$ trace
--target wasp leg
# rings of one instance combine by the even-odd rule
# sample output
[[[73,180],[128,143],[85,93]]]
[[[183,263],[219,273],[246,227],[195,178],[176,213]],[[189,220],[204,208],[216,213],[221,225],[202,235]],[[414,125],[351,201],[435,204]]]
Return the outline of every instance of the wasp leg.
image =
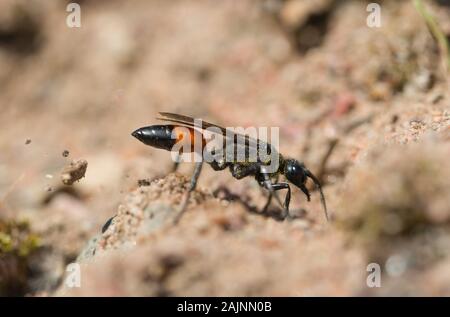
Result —
[[[273,196],[272,192],[270,192],[266,203],[262,210],[262,212],[263,214],[267,212],[267,210],[271,203]]]
[[[288,217],[289,215],[289,206],[291,198],[291,190],[289,184],[285,182],[281,182],[281,183],[272,184],[272,188],[275,192],[276,191],[284,189],[287,189],[287,193],[286,193],[284,205],[285,211],[284,217]]]
[[[172,167],[172,172],[175,173],[178,169],[180,163],[177,161],[175,161]]]
[[[270,191],[269,190],[269,195],[266,203],[262,210],[262,212],[263,214],[267,212],[267,210],[271,203],[273,197],[273,193]],[[278,174],[275,179],[275,183],[278,183],[278,178],[279,180]]]
[[[177,172],[178,168],[180,164],[179,162],[175,161],[172,166],[171,172],[173,173]]]
[[[172,167],[172,173],[176,172],[177,171],[180,164],[180,157],[181,157],[180,153],[177,153],[176,156],[176,158]]]
[[[182,203],[180,211],[179,211],[174,220],[174,224],[177,224],[186,210],[188,205],[191,192],[196,189],[197,182],[201,172],[203,164],[203,161],[199,162],[196,162],[194,172],[191,178],[190,186],[186,194]]]
[[[289,207],[291,196],[291,190],[289,184],[284,182],[280,183],[273,183],[271,182],[269,174],[263,173],[262,172],[263,181],[259,183],[262,186],[268,190],[269,190],[270,194],[270,196],[275,196],[275,197],[277,201],[283,208],[284,209],[283,218],[287,218],[289,215]],[[283,206],[276,192],[277,190],[287,189],[288,191],[285,198],[285,202]]]
[[[271,184],[272,183],[267,173],[262,175],[267,175],[267,179],[264,178],[264,180],[260,180],[261,173],[259,173],[260,167],[258,164],[242,165],[238,164],[234,164],[229,166],[233,177],[240,179],[246,177],[250,175],[256,175],[256,179],[259,181],[261,186],[269,189],[269,194],[268,199],[262,211],[263,215],[266,212],[271,202],[273,196],[275,195],[276,199],[280,204],[282,206],[278,196],[274,192],[272,186],[267,187],[264,185],[265,181]],[[278,182],[278,175],[276,178],[276,182]]]

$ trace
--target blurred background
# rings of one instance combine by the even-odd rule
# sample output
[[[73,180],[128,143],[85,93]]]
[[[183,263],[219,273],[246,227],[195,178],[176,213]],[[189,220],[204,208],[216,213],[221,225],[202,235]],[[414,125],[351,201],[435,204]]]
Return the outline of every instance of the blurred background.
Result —
[[[432,15],[434,24],[427,23],[413,1],[378,1],[381,7],[381,27],[368,27],[368,1],[306,0],[174,0],[130,1],[78,0],[81,10],[81,28],[66,25],[68,1],[34,0],[1,0],[0,13],[0,296],[102,295],[291,295],[450,295],[449,265],[450,235],[449,98],[448,85],[449,53],[442,44],[450,37],[450,7],[448,1],[424,1],[427,12]],[[177,205],[168,197],[182,193],[183,181],[170,177],[157,184],[151,182],[171,173],[170,153],[145,147],[129,134],[138,127],[155,124],[158,111],[176,112],[206,119],[224,126],[280,126],[280,149],[283,154],[302,160],[323,182],[333,221],[325,222],[316,191],[310,204],[298,190],[293,191],[292,209],[302,209],[296,220],[286,222],[258,214],[266,200],[253,179],[234,180],[228,171],[214,172],[206,166],[199,183],[199,199],[177,228],[155,227],[146,209],[166,210],[153,204],[157,200],[170,207]],[[79,158],[88,161],[86,176],[71,186],[61,183],[62,171]],[[64,286],[65,266],[77,259],[82,265],[82,287],[70,289]],[[379,263],[382,269],[381,288],[369,288],[366,283],[368,263]],[[183,163],[180,173],[188,176],[193,166]],[[101,227],[116,214],[112,227]],[[227,188],[227,195],[216,193],[219,188]],[[429,32],[433,25],[438,25],[439,33]],[[87,245],[89,255],[80,257]]]

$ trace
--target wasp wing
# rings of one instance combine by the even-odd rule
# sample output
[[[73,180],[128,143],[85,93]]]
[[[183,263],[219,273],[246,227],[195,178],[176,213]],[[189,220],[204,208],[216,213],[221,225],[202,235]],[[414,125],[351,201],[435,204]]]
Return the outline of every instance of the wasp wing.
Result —
[[[236,149],[240,148],[244,148],[244,152],[246,155],[253,150],[259,151],[263,150],[267,152],[264,153],[278,153],[269,143],[253,138],[248,135],[244,135],[225,128],[213,123],[206,121],[192,118],[192,117],[170,112],[160,112],[161,118],[156,118],[159,120],[167,121],[172,123],[176,123],[190,128],[195,128],[215,133],[221,135],[236,145]],[[209,128],[216,128],[212,129],[207,130]],[[224,147],[225,149],[226,143],[225,142]],[[218,129],[220,133],[217,131]]]
[[[182,124],[186,126],[194,128],[194,127],[199,128],[203,130],[205,130],[212,127],[217,128],[224,134],[222,135],[226,135],[227,131],[228,130],[224,128],[215,124],[210,123],[205,121],[201,119],[201,126],[197,124],[196,125],[196,121],[199,121],[200,119],[195,119],[191,117],[183,115],[173,113],[165,112],[159,112],[160,115],[164,117],[165,118],[156,118],[159,120]]]
[[[193,118],[189,116],[166,112],[158,112],[164,118],[158,118],[156,119],[161,120],[179,124],[189,127],[194,128],[198,128],[202,130],[206,130],[209,128],[217,128],[215,129],[207,130],[211,132],[217,133],[216,129],[221,131],[221,135],[229,139],[232,138],[234,143],[244,147],[243,141],[245,140],[245,147],[249,147],[260,148],[266,147],[267,149],[274,150],[271,145],[266,142],[250,137],[250,136],[237,133],[231,130],[209,122],[202,120]]]

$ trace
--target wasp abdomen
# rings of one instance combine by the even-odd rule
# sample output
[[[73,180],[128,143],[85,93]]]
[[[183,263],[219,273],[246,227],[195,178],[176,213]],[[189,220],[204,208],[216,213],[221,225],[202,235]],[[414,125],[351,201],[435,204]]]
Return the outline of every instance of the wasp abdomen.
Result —
[[[136,130],[131,134],[145,144],[157,148],[163,149],[171,151],[176,143],[183,142],[179,145],[184,145],[184,147],[180,149],[186,152],[190,152],[194,150],[194,142],[201,142],[203,148],[205,143],[201,133],[198,132],[191,128],[183,127],[172,125],[152,125],[154,126],[143,127]]]
[[[168,125],[154,125],[140,128],[134,131],[132,135],[145,144],[153,147],[168,150],[170,151],[174,145],[177,141],[176,138],[173,138],[172,131],[174,128],[174,126]]]

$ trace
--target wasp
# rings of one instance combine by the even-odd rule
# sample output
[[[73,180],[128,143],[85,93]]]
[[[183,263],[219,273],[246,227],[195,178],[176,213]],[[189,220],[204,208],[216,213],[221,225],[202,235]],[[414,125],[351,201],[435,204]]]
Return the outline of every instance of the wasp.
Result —
[[[194,152],[197,144],[203,152],[207,143],[204,132],[210,130],[226,138],[228,143],[232,142],[238,148],[243,149],[246,153],[255,148],[259,151],[263,149],[270,153],[269,159],[262,159],[258,156],[257,160],[237,160],[236,151],[218,151],[214,149],[211,154],[215,159],[207,162],[216,172],[228,168],[234,178],[239,179],[250,176],[254,177],[261,187],[269,191],[268,199],[263,209],[264,214],[274,197],[283,209],[282,217],[286,219],[289,215],[289,206],[291,199],[291,184],[299,188],[306,196],[310,202],[310,194],[306,184],[308,178],[312,180],[319,192],[326,219],[328,220],[327,206],[321,184],[316,176],[301,162],[295,159],[285,157],[267,142],[234,132],[215,124],[193,118],[189,116],[166,112],[159,112],[161,117],[156,119],[171,123],[163,125],[153,125],[140,128],[131,133],[136,138],[143,143],[150,146],[171,151],[178,145],[189,140],[191,146],[182,150]],[[188,190],[179,212],[175,218],[175,224],[180,219],[187,207],[190,193],[195,189],[203,166],[204,160],[195,163],[195,167]],[[282,190],[287,190],[283,205],[276,192]],[[269,171],[268,167],[275,156],[278,163],[276,169]],[[284,176],[287,181],[282,182],[278,181],[280,175]]]

